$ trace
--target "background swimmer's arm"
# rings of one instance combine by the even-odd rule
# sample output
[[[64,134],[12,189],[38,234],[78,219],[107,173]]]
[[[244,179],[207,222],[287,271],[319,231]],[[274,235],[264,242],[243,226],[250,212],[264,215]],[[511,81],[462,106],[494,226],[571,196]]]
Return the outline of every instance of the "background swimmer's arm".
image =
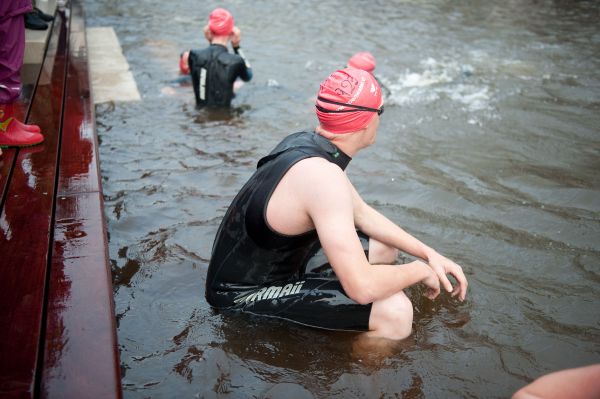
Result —
[[[234,26],[231,37],[231,41],[234,53],[240,56],[244,62],[245,69],[243,67],[241,72],[240,70],[240,75],[241,79],[245,81],[249,81],[252,79],[253,75],[252,71],[251,66],[240,47],[241,37],[241,30],[236,26]]]
[[[349,186],[352,193],[355,225],[363,232],[369,236],[387,245],[403,251],[427,261],[431,267],[435,270],[444,288],[454,296],[458,296],[461,300],[465,300],[468,283],[462,269],[458,264],[436,252],[436,251],[405,231],[386,217],[364,202],[352,184],[348,181]],[[457,280],[457,285],[453,287],[446,274],[450,274]]]
[[[209,43],[212,43],[212,32],[211,32],[208,24],[206,24],[203,29],[203,32],[206,39]]]
[[[250,65],[241,49],[242,48],[237,47],[235,49],[234,47],[234,52],[240,56],[243,60],[244,62],[244,66],[240,72],[240,76],[242,80],[246,81],[246,82],[251,80],[253,76],[253,73]]]
[[[199,88],[200,82],[199,71],[194,67],[195,59],[195,53],[191,50],[189,55],[188,62],[188,63],[192,80],[192,84],[195,95],[195,98],[198,99],[199,97]]]
[[[371,303],[377,300],[384,299],[415,283],[422,282],[428,286],[428,296],[433,299],[439,294],[439,281],[433,270],[420,260],[403,265],[370,265],[366,257],[355,229],[353,214],[353,200],[347,177],[338,167],[321,160],[304,160],[305,166],[292,177],[295,195],[298,197],[316,229],[322,246],[327,257],[348,296],[357,302],[363,304]]]

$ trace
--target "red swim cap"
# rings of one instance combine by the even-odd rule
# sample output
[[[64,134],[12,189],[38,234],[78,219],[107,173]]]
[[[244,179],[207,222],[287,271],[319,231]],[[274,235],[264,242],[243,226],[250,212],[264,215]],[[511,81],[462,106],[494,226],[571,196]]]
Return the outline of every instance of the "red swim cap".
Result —
[[[376,64],[375,59],[371,53],[367,52],[359,52],[354,55],[350,58],[348,62],[348,66],[349,66],[364,70],[368,72],[372,73],[375,68]]]
[[[354,107],[365,107],[375,110],[380,107],[382,99],[380,87],[373,75],[363,70],[350,67],[342,70],[338,70],[330,75],[326,80],[321,83],[316,104],[316,114],[323,129],[333,133],[345,133],[357,131],[366,127],[377,112],[357,109]],[[326,101],[348,104],[348,106],[334,104]],[[328,111],[339,111],[337,112],[326,112]]]
[[[226,36],[230,35],[233,29],[234,25],[234,20],[231,14],[226,10],[222,8],[217,8],[210,13],[209,18],[209,28],[211,32],[215,35],[220,36]]]
[[[190,71],[188,62],[189,56],[189,51],[186,51],[181,54],[179,62],[180,73],[186,75],[190,73]]]

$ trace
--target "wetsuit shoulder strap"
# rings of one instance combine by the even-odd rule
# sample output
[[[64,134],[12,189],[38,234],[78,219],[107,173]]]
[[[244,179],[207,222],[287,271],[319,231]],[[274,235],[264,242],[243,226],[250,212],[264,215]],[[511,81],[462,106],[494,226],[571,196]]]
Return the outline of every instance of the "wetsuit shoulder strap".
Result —
[[[309,132],[304,131],[292,134],[284,139],[270,154],[260,159],[257,165],[257,169],[261,167],[282,154],[289,151],[294,150],[313,156],[318,155],[322,156],[331,162],[336,164],[344,170],[350,161],[352,159],[340,150],[332,143],[328,140],[314,132]]]

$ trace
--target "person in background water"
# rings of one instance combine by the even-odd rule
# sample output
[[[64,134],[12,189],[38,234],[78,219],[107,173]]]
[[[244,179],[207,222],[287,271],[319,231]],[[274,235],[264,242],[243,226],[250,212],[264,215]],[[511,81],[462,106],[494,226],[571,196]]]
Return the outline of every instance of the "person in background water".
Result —
[[[48,23],[52,21],[54,18],[53,16],[45,13],[36,7],[36,2],[33,0],[32,2],[33,10],[26,13],[24,17],[26,29],[37,30],[46,30],[48,27]]]
[[[22,90],[20,71],[23,63],[25,43],[25,31],[24,14],[32,11],[31,0],[0,1],[0,147],[23,146],[29,146],[41,143],[44,139],[38,125],[28,125],[21,122],[14,117],[14,107],[12,103],[18,100]]]
[[[182,73],[191,73],[197,107],[229,107],[234,95],[234,83],[238,77],[247,82],[252,79],[252,69],[240,48],[241,32],[239,28],[234,25],[234,19],[228,11],[222,8],[217,8],[210,13],[208,23],[204,28],[204,33],[211,46],[201,50],[192,50],[182,53],[180,61],[180,69]],[[229,53],[227,46],[230,41],[235,54]],[[185,63],[187,57],[187,69]]]
[[[467,281],[461,267],[412,236],[366,203],[346,176],[345,169],[358,151],[374,143],[384,107],[379,85],[370,73],[354,68],[347,68],[333,73],[321,84],[316,103],[316,114],[320,123],[315,131],[305,131],[292,134],[279,143],[269,155],[259,160],[256,171],[238,193],[226,213],[216,234],[206,280],[206,300],[215,308],[286,320],[318,328],[367,332],[367,337],[379,337],[398,340],[409,336],[412,328],[413,306],[403,289],[418,283],[425,284],[425,295],[433,300],[440,292],[440,285],[453,296],[464,301],[467,290]],[[399,249],[421,259],[402,265],[394,265]],[[448,278],[448,273],[457,280],[454,288]]]
[[[376,61],[373,55],[369,52],[360,52],[353,55],[347,62],[347,66],[357,68],[368,72],[372,74],[380,85],[382,92],[386,95],[383,97],[388,97],[391,93],[389,89],[385,86],[382,83],[374,74],[374,72],[376,65]]]
[[[180,72],[181,75],[188,75],[190,74],[189,63],[189,58],[190,50],[183,52],[180,56],[179,64]]]

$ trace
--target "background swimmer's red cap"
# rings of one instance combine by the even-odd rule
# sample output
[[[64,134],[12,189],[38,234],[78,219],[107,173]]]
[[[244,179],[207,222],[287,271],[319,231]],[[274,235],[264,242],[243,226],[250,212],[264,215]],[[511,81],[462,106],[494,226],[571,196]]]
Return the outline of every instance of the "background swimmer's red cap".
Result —
[[[222,8],[218,8],[213,10],[209,16],[209,28],[211,32],[215,35],[220,36],[226,36],[230,35],[233,29],[234,25],[234,20],[231,14],[226,10]]]
[[[376,66],[376,62],[374,57],[371,53],[367,52],[359,52],[354,55],[350,58],[348,62],[348,66],[353,67],[364,70],[371,73],[373,72]]]
[[[362,70],[351,67],[332,73],[326,80],[321,83],[316,102],[316,113],[322,128],[332,133],[345,133],[357,131],[365,128],[377,113],[369,111],[361,110],[330,103],[320,100],[319,98],[346,104],[376,109],[380,107],[382,100],[381,91],[379,85],[371,73]],[[332,113],[326,111],[349,111],[347,112]]]
[[[180,73],[186,75],[190,73],[189,64],[188,65],[189,55],[189,51],[186,51],[181,54],[179,62]]]

